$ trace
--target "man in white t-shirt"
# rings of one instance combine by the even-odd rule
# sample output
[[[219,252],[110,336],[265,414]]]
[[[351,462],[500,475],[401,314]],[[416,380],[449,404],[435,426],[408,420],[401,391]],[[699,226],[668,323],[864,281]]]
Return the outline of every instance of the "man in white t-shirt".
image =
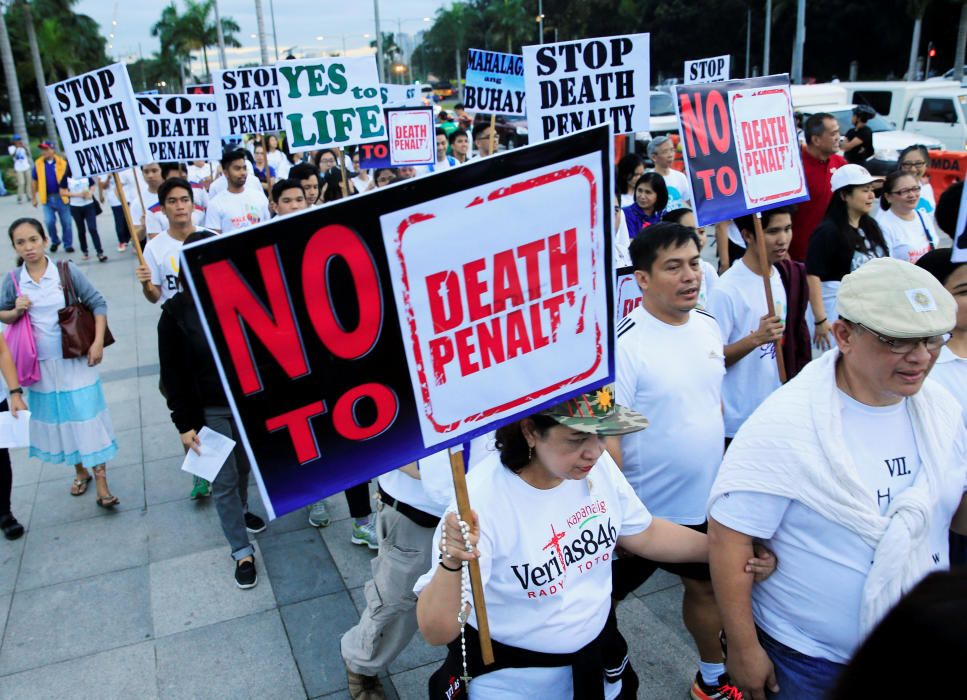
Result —
[[[927,377],[956,318],[956,301],[931,274],[906,262],[886,258],[873,260],[844,278],[838,293],[839,318],[831,328],[838,347],[810,363],[751,416],[727,452],[709,499],[709,542],[712,577],[728,637],[730,675],[747,698],[763,698],[767,689],[780,698],[825,698],[863,638],[902,596],[931,570],[947,568],[947,529],[967,534],[967,435],[954,397]],[[781,563],[771,578],[755,585],[734,575],[731,569],[751,548],[754,540],[766,542]]]
[[[272,203],[272,209],[276,216],[283,216],[305,210],[308,206],[305,193],[300,182],[295,179],[282,179],[274,183],[271,191]]]
[[[727,372],[723,384],[725,435],[729,442],[747,418],[780,384],[776,361],[777,343],[782,339],[788,299],[775,263],[786,255],[792,236],[791,226],[779,225],[776,216],[764,232],[766,252],[774,309],[767,309],[762,273],[752,216],[738,218],[737,222],[747,246],[747,253],[720,277],[709,297],[708,310],[719,324],[722,334]],[[784,223],[788,223],[788,215],[784,215]]]
[[[631,242],[630,252],[643,302],[619,323],[616,332],[616,403],[652,417],[648,431],[628,434],[618,440],[609,441],[609,449],[636,493],[654,515],[703,532],[707,530],[705,507],[723,452],[724,429],[721,405],[721,390],[725,369],[722,338],[715,320],[697,307],[702,273],[699,241],[694,229],[677,223],[659,223]],[[730,684],[719,639],[722,627],[707,564],[661,565],[641,558],[624,556],[613,563],[614,595],[618,600],[641,585],[659,567],[681,576],[684,587],[683,619],[699,650],[700,668],[689,692],[697,700],[723,697]]]
[[[669,136],[664,135],[653,138],[648,144],[647,151],[654,164],[653,170],[661,175],[665,181],[668,192],[668,202],[666,206],[666,211],[672,211],[679,208],[686,207],[691,208],[691,194],[688,179],[682,172],[673,169],[672,166],[675,160],[676,150],[674,143]]]
[[[13,134],[12,139],[12,143],[8,148],[8,152],[13,160],[14,172],[17,185],[17,204],[29,200],[31,189],[31,177],[32,163],[29,151],[22,139],[18,134]]]
[[[192,219],[196,228],[204,223],[209,198],[207,192],[200,183],[191,183],[187,175],[187,169],[183,163],[177,162],[166,162],[160,164],[163,178],[165,181],[172,178],[178,178],[188,180],[192,186],[194,199],[193,206]],[[148,238],[151,239],[168,228],[168,219],[161,210],[160,201],[156,207],[150,207],[145,218],[145,227]]]
[[[446,155],[449,144],[448,137],[446,131],[438,127],[435,132],[436,154],[436,162],[427,166],[422,166],[419,170],[419,174],[438,172],[455,167],[459,164],[453,156]]]
[[[160,206],[157,194],[158,189],[164,180],[160,163],[154,162],[141,166],[142,177],[138,179],[136,194],[135,198],[129,201],[129,206],[132,222],[137,230],[136,234],[143,240],[147,238],[147,224],[149,216],[160,212]],[[136,195],[140,189],[140,196]]]
[[[179,291],[180,251],[185,239],[197,229],[192,219],[194,189],[186,179],[176,177],[167,179],[159,188],[158,193],[161,211],[167,222],[165,230],[149,240],[143,251],[145,264],[136,268],[135,273],[146,299],[152,303],[167,301]]]
[[[227,180],[227,190],[217,195],[210,201],[205,220],[205,226],[217,233],[225,233],[257,224],[269,220],[270,216],[267,201],[261,191],[254,192],[245,187],[248,177],[247,160],[242,150],[228,152],[222,159],[222,168]]]

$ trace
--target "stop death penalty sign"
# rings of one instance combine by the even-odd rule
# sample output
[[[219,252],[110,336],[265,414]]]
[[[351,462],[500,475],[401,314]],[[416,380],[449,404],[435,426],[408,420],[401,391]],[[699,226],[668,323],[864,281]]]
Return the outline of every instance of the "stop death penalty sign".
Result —
[[[698,224],[707,225],[782,205],[804,201],[809,198],[802,167],[800,149],[796,137],[788,75],[777,75],[676,87],[676,102],[686,167],[693,193]]]
[[[467,109],[494,114],[519,115],[525,114],[524,98],[525,94],[523,56],[470,49],[468,53],[464,97],[464,102]]]
[[[277,132],[284,129],[279,92],[279,78],[274,66],[213,71],[214,93],[219,126],[219,137],[245,134]]]
[[[47,96],[66,154],[71,171],[76,178],[114,172],[152,161],[143,126],[139,118],[133,90],[125,66],[116,63],[46,87]]]
[[[523,47],[528,129],[532,141],[541,141],[599,124],[610,124],[615,135],[648,130],[650,118],[649,83],[649,34],[631,35]]]
[[[222,154],[221,141],[217,134],[214,96],[207,94],[188,94],[184,95],[150,96],[140,95],[136,97],[141,118],[145,124],[152,161],[170,161],[219,160]]]
[[[278,62],[277,67],[280,78],[280,92],[290,152],[299,152],[331,146],[341,147],[352,144],[369,143],[386,139],[386,134],[382,111],[382,99],[375,59],[372,55],[355,58],[321,58]]]
[[[470,163],[441,177],[422,177],[184,248],[182,261],[232,410],[270,517],[275,517],[609,381],[613,375],[609,136],[604,127]]]

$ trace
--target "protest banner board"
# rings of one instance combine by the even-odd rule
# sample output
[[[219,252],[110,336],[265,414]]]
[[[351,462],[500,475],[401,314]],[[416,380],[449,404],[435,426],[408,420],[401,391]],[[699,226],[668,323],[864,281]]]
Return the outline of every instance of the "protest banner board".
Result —
[[[136,98],[141,119],[144,123],[152,161],[171,161],[218,160],[221,156],[221,141],[218,137],[214,96],[205,94],[187,94],[185,95],[140,96]]]
[[[803,173],[800,149],[796,137],[788,75],[778,75],[676,87],[676,109],[679,119],[685,166],[690,180],[698,225],[711,224],[782,205],[804,201],[809,198]]]
[[[383,108],[400,107],[419,107],[424,105],[419,85],[415,84],[410,85],[380,84],[381,101]]]
[[[730,71],[730,54],[715,57],[685,61],[684,68],[684,85],[699,84],[728,80]]]
[[[346,57],[280,61],[277,65],[281,83],[280,91],[289,151],[298,152],[385,140],[386,134],[382,113],[382,100],[376,64],[373,55],[353,58]]]
[[[214,93],[219,125],[219,137],[257,133],[281,132],[284,128],[279,87],[279,77],[275,67],[271,66],[258,67],[221,70],[213,71]]]
[[[610,124],[615,135],[648,130],[650,121],[650,66],[648,33],[634,35],[572,41],[523,47],[526,96],[525,100],[529,135],[532,142],[542,141],[598,124]]]
[[[522,56],[518,55],[474,49],[469,49],[468,54],[463,99],[466,109],[493,114],[516,115],[525,115],[524,61]]]
[[[436,162],[436,141],[433,108],[392,108],[385,110],[387,130],[389,137],[389,154],[391,166],[396,167],[408,165],[427,165]]]
[[[952,261],[956,263],[967,262],[967,186],[962,188],[962,192],[959,204],[958,216],[956,220],[956,230],[954,234],[953,248],[951,257]]]
[[[634,274],[634,269],[631,265],[617,269],[616,273],[615,300],[615,323],[619,322],[640,304],[643,296]]]
[[[393,167],[390,160],[389,143],[383,141],[378,143],[362,144],[358,146],[358,151],[360,155],[359,164],[360,168],[370,170],[378,168],[386,168]]]
[[[613,293],[608,205],[611,183],[608,130],[600,128],[496,156],[454,170],[445,178],[421,178],[185,247],[182,261],[228,398],[270,517],[280,515],[601,384],[613,377]]]
[[[46,87],[47,96],[72,174],[76,177],[86,177],[118,171],[151,161],[143,123],[139,117],[132,86],[124,64],[115,63]]]

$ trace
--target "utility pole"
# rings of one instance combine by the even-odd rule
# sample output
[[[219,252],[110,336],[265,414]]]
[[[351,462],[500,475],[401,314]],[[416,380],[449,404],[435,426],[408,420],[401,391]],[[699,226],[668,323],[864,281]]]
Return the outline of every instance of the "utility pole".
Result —
[[[542,7],[542,0],[538,0],[538,23],[539,37],[538,44],[544,44],[544,30],[543,21],[544,17]]]
[[[805,21],[806,0],[797,0],[797,18],[792,60],[792,83],[797,84],[802,84],[803,80],[803,70],[804,48],[806,30]]]
[[[0,6],[0,57],[2,61],[9,100],[10,111],[12,116],[13,131],[24,138],[26,144],[30,142],[23,110],[21,94],[12,51],[6,26],[4,8]]]
[[[954,78],[958,83],[962,83],[964,79],[965,47],[967,44],[967,2],[963,2],[961,6],[957,39],[957,44],[954,57]]]
[[[258,39],[260,47],[261,61],[261,65],[269,65],[269,57],[267,45],[267,40],[261,0],[255,0],[256,15],[257,23]]]
[[[53,144],[59,144],[57,132],[46,93],[46,81],[41,61],[31,9],[29,2],[23,2],[24,15],[28,40],[35,76],[45,120],[46,133],[49,141]]]
[[[764,30],[763,68],[763,75],[770,75],[770,57],[771,35],[772,13],[772,0],[766,0],[766,8]]]
[[[270,14],[272,26],[273,35],[273,39],[275,58],[278,63],[279,60],[279,55],[278,42],[276,28],[276,23],[274,11],[274,0],[270,0]]]
[[[224,71],[227,67],[227,62],[225,50],[225,45],[219,9],[218,0],[212,0],[215,19],[217,39],[219,53],[220,67]]]
[[[750,77],[751,53],[751,6],[747,6],[747,36],[745,56],[745,76],[746,78]]]
[[[379,7],[379,0],[373,0],[374,6],[374,16],[376,36],[376,57],[378,73],[380,82],[384,82],[383,49],[382,35],[380,26]]]

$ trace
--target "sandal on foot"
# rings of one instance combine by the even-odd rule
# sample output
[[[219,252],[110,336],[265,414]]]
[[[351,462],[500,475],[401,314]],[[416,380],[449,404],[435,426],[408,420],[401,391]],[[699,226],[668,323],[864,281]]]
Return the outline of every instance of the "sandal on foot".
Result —
[[[86,478],[76,477],[73,481],[70,491],[71,496],[79,496],[84,494],[88,488],[89,484],[92,480],[93,476],[87,475]]]
[[[108,509],[112,509],[119,504],[119,500],[116,496],[112,495],[102,497],[98,497],[96,500],[97,505],[103,508]]]

